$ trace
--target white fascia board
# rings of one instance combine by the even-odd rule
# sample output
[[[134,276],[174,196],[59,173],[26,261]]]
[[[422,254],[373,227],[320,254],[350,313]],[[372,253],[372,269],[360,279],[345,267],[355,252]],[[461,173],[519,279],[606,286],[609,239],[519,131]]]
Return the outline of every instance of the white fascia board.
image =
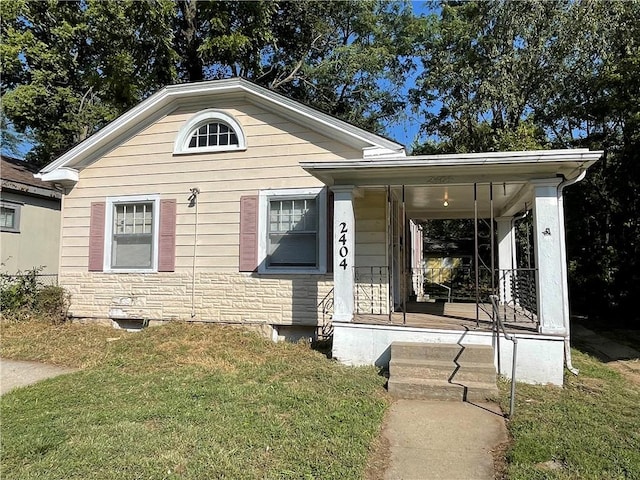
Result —
[[[490,182],[492,178],[502,181],[508,179],[525,181],[536,178],[546,178],[560,175],[566,179],[572,179],[588,168],[601,157],[603,151],[569,150],[519,152],[503,152],[480,154],[420,156],[400,158],[377,158],[322,162],[300,162],[300,167],[329,186],[338,183],[368,182],[372,185],[385,181],[392,181],[398,183],[419,183],[420,177],[427,175],[431,178],[430,182],[445,183],[453,183],[459,181],[466,183],[479,179]]]
[[[170,85],[155,93],[61,156],[43,168],[40,173],[45,174],[62,167],[75,166],[88,157],[97,157],[106,153],[113,148],[127,136],[131,136],[131,126],[139,124],[151,117],[160,117],[171,112],[176,100],[186,100],[192,97],[217,93],[232,93],[243,92],[251,99],[261,99],[271,107],[275,105],[288,112],[295,114],[313,128],[318,128],[333,135],[337,133],[354,141],[363,143],[375,148],[381,148],[387,155],[405,151],[403,146],[337,119],[276,93],[242,79],[230,79],[184,84]]]
[[[419,167],[432,166],[437,167],[460,166],[477,166],[503,164],[508,165],[555,162],[573,162],[584,163],[586,169],[603,155],[603,151],[591,151],[587,149],[508,152],[436,155],[399,157],[386,157],[328,162],[300,162],[301,168],[322,170],[335,169],[352,169],[378,167],[382,168],[389,167]]]

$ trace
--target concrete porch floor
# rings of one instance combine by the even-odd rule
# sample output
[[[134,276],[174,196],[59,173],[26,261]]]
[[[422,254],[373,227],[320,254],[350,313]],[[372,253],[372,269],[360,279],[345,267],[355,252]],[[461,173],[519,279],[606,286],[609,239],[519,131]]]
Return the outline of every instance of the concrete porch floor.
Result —
[[[448,302],[410,302],[406,304],[407,310],[406,316],[401,312],[395,312],[391,314],[391,322],[388,314],[362,313],[354,314],[353,323],[381,325],[390,325],[448,330],[485,331],[491,331],[492,325],[490,314],[491,304],[481,304],[479,309],[478,322],[476,322],[476,303]],[[499,314],[508,333],[537,333],[538,329],[537,319],[519,309],[500,305]]]

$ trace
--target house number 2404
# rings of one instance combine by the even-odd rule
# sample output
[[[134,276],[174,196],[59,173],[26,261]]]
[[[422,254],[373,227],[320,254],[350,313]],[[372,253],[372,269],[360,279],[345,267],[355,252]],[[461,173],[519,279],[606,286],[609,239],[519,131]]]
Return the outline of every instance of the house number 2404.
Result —
[[[348,230],[346,222],[342,222],[338,225],[340,225],[340,232],[341,236],[339,238],[338,242],[342,245],[339,249],[339,256],[341,260],[339,264],[345,271],[348,265],[347,263],[348,247],[346,246],[347,242],[347,238]]]

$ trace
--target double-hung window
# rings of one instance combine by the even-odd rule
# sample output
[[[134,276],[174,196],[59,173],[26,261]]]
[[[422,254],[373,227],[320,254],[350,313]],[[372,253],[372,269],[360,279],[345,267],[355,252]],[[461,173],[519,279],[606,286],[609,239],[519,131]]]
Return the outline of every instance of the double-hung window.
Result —
[[[295,272],[321,273],[326,271],[326,203],[324,191],[320,189],[288,189],[282,190],[262,191],[260,195],[260,260],[259,269],[262,273]]]
[[[155,271],[157,267],[159,200],[158,196],[139,196],[135,197],[121,197],[111,198],[107,200],[105,247],[105,262],[104,269],[114,271]]]

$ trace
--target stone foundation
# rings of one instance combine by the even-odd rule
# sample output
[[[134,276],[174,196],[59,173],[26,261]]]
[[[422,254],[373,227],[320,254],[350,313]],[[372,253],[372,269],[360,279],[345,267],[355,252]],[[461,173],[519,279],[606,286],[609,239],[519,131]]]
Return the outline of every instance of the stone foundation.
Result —
[[[137,319],[147,320],[151,324],[157,321],[195,321],[237,324],[294,325],[320,326],[323,320],[321,303],[333,286],[331,275],[268,275],[258,276],[254,274],[197,272],[194,283],[191,273],[117,274],[94,272],[62,273],[58,282],[71,294],[70,314],[71,318],[90,320]]]

